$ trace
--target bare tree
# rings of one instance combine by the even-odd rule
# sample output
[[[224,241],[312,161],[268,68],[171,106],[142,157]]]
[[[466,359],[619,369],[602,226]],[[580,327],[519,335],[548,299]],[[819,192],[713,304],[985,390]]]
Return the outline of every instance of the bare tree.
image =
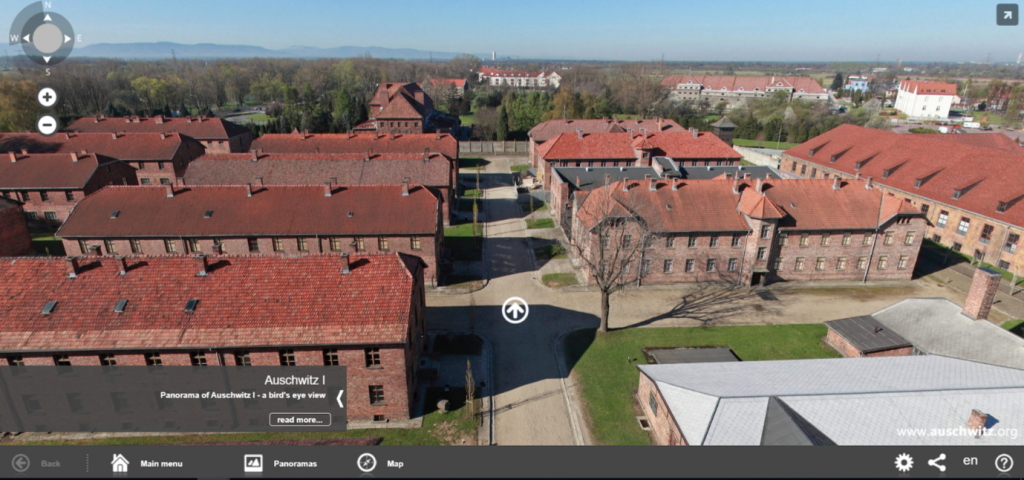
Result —
[[[610,296],[628,285],[637,284],[649,270],[651,261],[644,256],[650,250],[658,230],[651,215],[646,215],[653,207],[641,199],[644,196],[631,194],[634,189],[645,188],[644,182],[628,181],[609,183],[606,177],[605,186],[589,192],[577,191],[573,200],[575,207],[570,244],[576,260],[589,280],[598,287],[601,297],[600,331],[608,332]]]
[[[665,74],[663,65],[656,63],[649,63],[639,62],[627,64],[621,68],[613,86],[613,90],[617,101],[623,106],[630,109],[642,118],[647,118],[668,96],[668,91],[662,87],[661,82]]]
[[[466,402],[468,408],[468,412],[471,417],[475,414],[475,404],[474,400],[475,396],[475,381],[472,370],[471,361],[467,358],[465,380]]]

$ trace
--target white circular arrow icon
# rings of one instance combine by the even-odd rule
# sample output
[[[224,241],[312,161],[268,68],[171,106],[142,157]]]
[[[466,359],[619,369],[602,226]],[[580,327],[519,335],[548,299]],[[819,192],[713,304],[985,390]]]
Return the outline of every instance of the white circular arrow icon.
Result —
[[[511,297],[504,302],[501,313],[504,319],[511,324],[519,324],[526,320],[526,319],[529,314],[529,306],[522,298],[516,297]]]

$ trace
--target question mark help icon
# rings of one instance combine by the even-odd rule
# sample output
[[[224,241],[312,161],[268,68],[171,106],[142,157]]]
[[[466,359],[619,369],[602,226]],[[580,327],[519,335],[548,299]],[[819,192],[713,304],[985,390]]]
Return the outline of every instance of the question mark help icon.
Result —
[[[998,456],[995,461],[995,465],[998,471],[1005,473],[1012,470],[1014,464],[1013,459],[1009,454],[1003,453]]]

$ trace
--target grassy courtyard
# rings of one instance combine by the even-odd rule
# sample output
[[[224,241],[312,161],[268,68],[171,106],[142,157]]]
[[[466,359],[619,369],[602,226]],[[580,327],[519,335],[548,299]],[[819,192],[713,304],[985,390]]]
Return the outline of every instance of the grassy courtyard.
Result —
[[[554,228],[554,220],[550,218],[543,218],[539,219],[526,219],[527,229],[535,229]]]
[[[444,238],[445,246],[452,251],[454,259],[460,261],[478,261],[482,260],[483,233],[483,225],[477,224],[475,229],[473,223],[465,223],[456,225],[444,229]]]
[[[31,235],[33,248],[39,254],[61,256],[65,255],[65,251],[62,242],[53,235],[53,233],[32,233]]]
[[[552,273],[548,274],[544,274],[541,279],[543,284],[549,287],[555,288],[578,285],[578,281],[576,275],[573,273]]]
[[[795,147],[799,143],[782,142],[778,142],[766,140],[739,139],[733,138],[733,144],[745,147],[759,148],[778,149],[786,150]]]
[[[598,334],[592,329],[576,331],[565,337],[566,359],[578,376],[584,407],[592,433],[599,444],[610,445],[650,445],[648,433],[641,430],[634,416],[633,397],[639,381],[639,373],[635,365],[647,363],[641,348],[654,347],[678,347],[721,346],[731,348],[742,361],[839,357],[841,355],[821,342],[828,329],[822,324],[807,325],[737,326],[697,328],[645,328],[627,329]]]

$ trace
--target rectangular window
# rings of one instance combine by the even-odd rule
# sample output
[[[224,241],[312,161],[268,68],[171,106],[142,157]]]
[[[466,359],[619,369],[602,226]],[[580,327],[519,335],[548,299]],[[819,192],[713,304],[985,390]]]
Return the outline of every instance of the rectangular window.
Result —
[[[936,243],[941,243],[942,236],[936,234],[932,236],[932,241]]]
[[[830,242],[830,237],[832,236],[828,233],[823,233],[821,236],[820,246],[829,246]]]
[[[697,246],[697,236],[695,235],[690,235],[688,238],[688,246],[689,248],[693,248]]]
[[[73,191],[64,191],[66,200],[70,202],[75,200]]]
[[[928,212],[929,214],[930,205],[926,204],[922,204],[920,208],[921,212],[925,214],[927,216]]]
[[[165,239],[164,242],[165,248],[165,252],[171,254],[176,253],[177,247],[176,249],[176,244],[175,240],[169,239]]]
[[[877,269],[880,270],[885,270],[887,266],[888,258],[887,256],[880,256],[878,262]]]
[[[191,352],[190,356],[191,366],[207,366],[207,360],[204,352]]]
[[[158,170],[164,170],[166,169],[165,164],[165,162],[157,162],[158,168]]]
[[[913,245],[916,238],[916,232],[912,231],[908,231],[905,236],[904,243],[906,245]]]
[[[56,366],[71,366],[70,358],[66,355],[57,355],[52,358],[54,358],[54,362]]]
[[[675,237],[670,235],[666,237],[666,241],[665,246],[667,248],[674,248],[674,243]]]
[[[757,254],[757,260],[765,260],[767,257],[767,247],[758,247]]]
[[[809,245],[809,234],[803,233],[805,234],[801,234],[801,236],[799,246],[802,247],[808,247]]]
[[[105,248],[107,254],[115,254],[117,253],[115,243],[111,240],[104,240],[104,244]]]
[[[172,183],[170,179],[165,177],[159,179],[161,185],[171,185]]]
[[[34,211],[27,211],[29,212],[25,212],[26,217],[28,221],[32,222],[38,220],[38,213]]]
[[[884,233],[884,237],[883,244],[884,245],[888,246],[893,244],[894,240],[894,232],[889,231]]]
[[[147,366],[162,366],[162,360],[160,356],[159,352],[150,352],[145,354],[145,360]]]
[[[257,238],[247,238],[248,249],[250,253],[259,253],[259,243]]]
[[[771,270],[776,271],[780,270],[782,266],[783,262],[783,258],[781,257],[775,257],[771,263]]]
[[[825,267],[825,257],[818,257],[816,258],[815,269],[817,271],[823,271]]]
[[[235,364],[239,366],[251,366],[252,364],[250,352],[246,350],[247,351],[236,351],[234,354]]]
[[[772,225],[762,225],[761,227],[761,231],[760,236],[762,239],[766,239],[770,238],[772,227]]]
[[[21,193],[22,201],[23,203],[27,203],[31,202],[30,193],[26,191]]]
[[[805,175],[806,175],[807,170],[807,166],[805,165],[801,165],[800,175],[801,177]]]
[[[384,389],[383,385],[369,385],[369,400],[371,405],[383,405],[385,402],[384,393]]]
[[[379,348],[375,347],[365,348],[364,353],[365,364],[367,368],[374,367],[380,367],[381,365]]]
[[[648,405],[652,413],[652,416],[657,417],[658,411],[658,404],[655,396],[653,392],[650,392],[648,401]]]
[[[903,270],[907,268],[909,257],[906,255],[901,255],[899,258],[897,267],[899,270]]]
[[[695,269],[695,260],[693,259],[686,259],[685,264],[685,272],[688,273],[693,273]]]
[[[1017,245],[1020,239],[1020,234],[1010,234],[1007,236],[1007,240],[1004,246],[1004,250],[1009,253],[1016,253]]]
[[[296,239],[297,247],[298,251],[308,251],[308,248],[307,239],[303,237],[300,237]]]
[[[140,180],[141,185],[151,185],[151,179],[147,177],[141,177]]]
[[[970,223],[970,219],[965,217],[960,220],[957,231],[957,234],[962,235],[966,235],[969,229]]]
[[[336,366],[340,365],[340,359],[338,349],[323,349],[323,362],[325,366]]]
[[[137,239],[130,239],[130,247],[133,254],[139,254],[143,253],[143,249],[141,241]]]
[[[294,350],[289,349],[279,351],[279,358],[281,366],[296,366],[296,359]]]
[[[736,258],[728,258],[727,268],[729,272],[733,272],[737,270],[738,266],[738,259]]]
[[[13,366],[24,366],[25,364],[22,356],[9,356],[7,357],[8,365]]]
[[[79,240],[78,242],[80,250],[82,254],[89,254],[90,247],[89,246],[88,242],[85,240]]]
[[[845,270],[846,261],[846,257],[838,257],[836,267],[837,270]]]
[[[116,360],[113,354],[100,354],[99,358],[101,366],[117,366]]]
[[[49,197],[48,192],[44,191],[41,191],[39,192],[42,203],[43,202],[49,202]]]
[[[193,253],[201,253],[201,246],[199,240],[195,238],[189,238],[188,241],[189,251]]]
[[[141,170],[145,170],[146,168],[146,163],[142,162],[138,162],[138,169]]]
[[[981,235],[979,239],[979,242],[986,245],[990,243],[992,234],[994,229],[993,225],[985,224],[982,231]]]
[[[716,268],[716,259],[712,258],[713,259],[708,259],[706,265],[706,272],[714,272]]]
[[[794,270],[797,271],[803,271],[804,265],[804,259],[803,257],[799,257],[795,259]]]
[[[670,259],[666,259],[668,260],[664,260],[663,269],[663,273],[668,274],[672,273],[672,267],[673,261]]]
[[[341,249],[341,241],[339,237],[331,237],[329,240],[329,249],[332,251],[340,251]]]
[[[365,250],[364,239],[361,237],[359,237],[355,239],[355,246],[357,251],[363,251]]]
[[[954,251],[960,252],[962,248],[962,244],[958,242],[954,242],[951,247]]]
[[[627,235],[623,235],[622,240],[622,248],[625,249],[629,249],[631,246],[631,235],[625,234]]]
[[[864,233],[862,241],[862,245],[866,246],[870,246],[872,242],[872,234],[868,233]]]
[[[731,242],[731,246],[735,248],[740,246],[741,235],[737,234],[733,234],[732,237]]]
[[[857,270],[863,270],[866,268],[867,264],[867,257],[858,257],[857,268]]]
[[[782,233],[779,234],[777,238],[778,238],[777,243],[780,246],[788,246],[788,234]]]
[[[385,251],[389,250],[389,245],[387,237],[379,237],[378,240],[378,249],[381,251]]]
[[[817,173],[817,169],[816,168],[812,168],[810,176],[811,179],[815,178]]]
[[[844,246],[850,246],[851,242],[851,237],[853,236],[849,233],[844,233],[843,236],[841,245]]]
[[[710,247],[714,248],[718,247],[718,243],[719,239],[718,235],[712,235],[710,238]]]
[[[273,238],[273,250],[276,252],[281,252],[284,250],[283,243],[283,239],[279,238]]]
[[[947,225],[949,212],[941,209],[936,223],[937,228],[943,228]]]
[[[998,267],[1004,270],[1009,270],[1010,266],[1009,262],[1000,260],[998,263]]]
[[[641,276],[645,276],[649,274],[650,272],[651,265],[651,261],[647,259],[646,259],[641,262],[641,273],[640,271]]]
[[[411,250],[417,251],[421,250],[421,242],[420,237],[416,236],[412,236],[410,239],[410,246]]]

